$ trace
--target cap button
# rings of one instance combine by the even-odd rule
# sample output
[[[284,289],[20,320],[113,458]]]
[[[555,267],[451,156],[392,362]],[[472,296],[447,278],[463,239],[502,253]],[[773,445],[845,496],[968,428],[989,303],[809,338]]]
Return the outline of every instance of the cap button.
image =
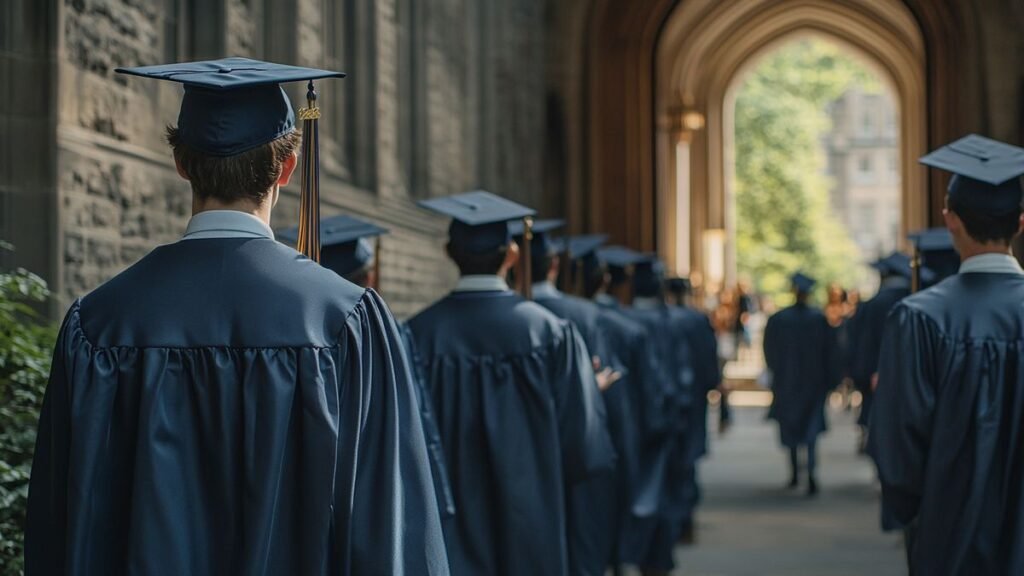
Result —
[[[233,69],[229,67],[219,67],[217,70],[218,73],[229,73],[233,71]]]

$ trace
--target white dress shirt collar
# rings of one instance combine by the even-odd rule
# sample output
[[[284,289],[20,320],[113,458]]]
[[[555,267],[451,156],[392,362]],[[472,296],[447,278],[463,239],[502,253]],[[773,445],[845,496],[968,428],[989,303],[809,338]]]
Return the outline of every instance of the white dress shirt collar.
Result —
[[[661,299],[654,297],[635,297],[632,304],[635,309],[640,310],[647,310],[660,308],[664,304]]]
[[[468,275],[460,278],[452,292],[474,292],[497,291],[505,291],[509,290],[508,285],[504,279],[496,275]]]
[[[1024,272],[1016,258],[1008,254],[989,253],[971,257],[965,260],[960,266],[959,273],[963,274],[968,273],[994,273],[1024,275]]]
[[[254,215],[234,210],[210,210],[193,215],[182,238],[184,240],[219,238],[263,238],[274,239],[274,233],[268,225]]]
[[[548,298],[546,299],[560,298],[562,294],[553,283],[546,281],[534,283],[532,287],[532,296],[535,298]]]

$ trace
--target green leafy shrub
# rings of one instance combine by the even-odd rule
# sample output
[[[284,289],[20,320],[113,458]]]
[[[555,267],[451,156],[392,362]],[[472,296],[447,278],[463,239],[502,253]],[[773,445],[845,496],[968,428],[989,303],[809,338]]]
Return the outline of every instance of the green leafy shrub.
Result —
[[[38,417],[48,377],[52,351],[56,336],[56,329],[42,321],[35,307],[43,303],[50,297],[45,281],[25,269],[0,272],[0,576],[15,576],[23,574],[23,536],[28,487]],[[0,249],[10,249],[9,245],[0,243]]]

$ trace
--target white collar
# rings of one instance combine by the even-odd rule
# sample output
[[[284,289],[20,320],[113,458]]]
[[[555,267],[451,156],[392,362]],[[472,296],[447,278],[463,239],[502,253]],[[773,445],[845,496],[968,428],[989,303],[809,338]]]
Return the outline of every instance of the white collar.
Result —
[[[645,310],[656,309],[662,307],[664,303],[661,299],[654,297],[635,297],[632,304],[635,309],[640,310]]]
[[[274,234],[271,228],[264,222],[252,214],[231,210],[211,210],[192,215],[182,240],[220,238],[263,238],[274,239]]]
[[[550,282],[544,281],[535,283],[532,286],[532,296],[535,298],[542,298],[553,299],[562,297],[562,293]]]
[[[496,291],[509,291],[508,285],[504,279],[496,275],[468,275],[460,278],[452,292],[473,292]]]
[[[961,265],[959,271],[960,274],[971,273],[992,273],[1024,275],[1024,272],[1016,258],[1008,254],[989,253],[971,257],[965,260]]]

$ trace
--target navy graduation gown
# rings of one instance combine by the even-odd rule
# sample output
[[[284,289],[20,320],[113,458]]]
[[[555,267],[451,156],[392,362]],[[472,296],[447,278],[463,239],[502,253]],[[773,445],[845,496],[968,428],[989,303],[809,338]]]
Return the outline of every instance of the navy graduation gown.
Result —
[[[271,239],[193,239],[163,246],[71,307],[60,333],[41,417],[30,489],[26,535],[26,574],[200,574],[448,574],[447,562],[415,394],[397,327],[382,301]]]
[[[772,374],[773,401],[768,416],[778,422],[782,444],[790,448],[811,443],[826,429],[824,408],[828,392],[838,384],[840,369],[836,334],[821,311],[807,305],[798,303],[773,315],[765,326],[764,349],[766,363]]]
[[[409,320],[438,421],[458,512],[444,528],[454,575],[567,575],[566,488],[613,467],[614,455],[605,425],[602,404],[587,349],[577,329],[540,306],[509,291],[453,293]]]
[[[441,438],[432,406],[432,400],[426,388],[425,379],[422,373],[422,364],[418,358],[412,333],[407,324],[401,323],[399,327],[411,366],[410,371],[414,380],[430,464],[439,510],[442,518],[449,518],[455,515],[455,503],[452,493],[445,460]]]
[[[615,469],[595,476],[571,488],[568,497],[568,538],[570,573],[574,576],[603,576],[607,567],[618,560],[618,540],[622,507],[618,499],[625,495],[620,489],[628,491],[628,486],[619,486],[621,463],[617,458]],[[544,293],[537,291],[534,301],[550,310],[557,316],[574,324],[580,331],[590,355],[598,357],[603,365],[618,369],[624,368],[617,360],[610,357],[608,337],[602,309],[592,302],[558,292]],[[607,417],[605,422],[617,454],[621,454],[625,440],[623,427],[628,425],[628,406],[623,405],[629,398],[620,391],[624,384],[621,380],[603,394]]]
[[[690,509],[690,499],[687,492],[690,473],[688,458],[690,447],[689,437],[691,412],[694,399],[696,374],[692,348],[687,324],[665,304],[650,308],[624,308],[629,317],[645,327],[658,360],[655,378],[659,385],[652,425],[663,435],[656,452],[657,458],[649,464],[652,468],[651,474],[659,474],[661,485],[656,489],[660,499],[657,515],[637,520],[634,525],[635,537],[646,542],[647,549],[638,562],[642,567],[670,571],[674,565],[673,551]]]
[[[886,323],[879,364],[879,379],[869,437],[870,449],[876,460],[883,489],[883,513],[903,526],[914,525],[909,557],[913,574],[980,575],[1024,574],[1024,306],[1024,277],[1010,274],[972,273],[954,276],[897,304]]]
[[[694,369],[694,391],[691,412],[689,436],[690,444],[689,461],[695,461],[707,453],[707,394],[718,387],[721,382],[721,371],[719,366],[717,337],[709,317],[701,311],[687,307],[670,307],[671,311],[680,317],[689,337]]]
[[[610,364],[622,372],[623,378],[605,394],[613,436],[619,456],[620,479],[619,498],[625,509],[622,513],[618,559],[620,563],[640,564],[646,561],[651,545],[650,527],[658,522],[665,496],[665,469],[672,444],[663,424],[663,389],[657,352],[644,325],[630,318],[617,303],[596,301],[602,309],[599,325],[608,342]],[[609,395],[623,393],[629,397],[620,405],[629,412],[618,417],[614,416],[616,403]],[[618,418],[624,421],[620,433],[613,432]]]
[[[710,391],[717,388],[721,382],[721,377],[718,356],[717,337],[709,317],[705,314],[695,309],[687,307],[670,307],[670,311],[679,317],[687,333],[690,345],[694,370],[694,383],[693,398],[688,419],[689,427],[686,437],[688,447],[686,461],[688,465],[687,476],[684,486],[687,504],[689,509],[684,521],[692,521],[693,512],[702,497],[698,482],[696,466],[699,459],[707,453],[707,396]]]
[[[873,400],[871,385],[872,376],[877,372],[883,330],[888,314],[897,303],[910,294],[909,286],[905,285],[883,283],[879,291],[874,297],[859,305],[856,313],[851,322],[849,354],[850,352],[850,375],[862,395],[863,401],[858,421],[861,426],[868,426]]]

